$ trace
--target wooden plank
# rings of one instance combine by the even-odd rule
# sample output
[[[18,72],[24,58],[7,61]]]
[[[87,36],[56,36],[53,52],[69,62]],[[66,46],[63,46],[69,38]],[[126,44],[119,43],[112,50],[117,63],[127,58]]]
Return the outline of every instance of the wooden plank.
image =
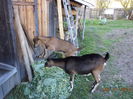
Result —
[[[38,15],[39,27],[39,31],[40,35],[42,35],[42,31],[41,26],[42,28],[41,24],[41,20],[42,22],[41,17],[42,17],[41,8],[42,0],[38,0]]]
[[[34,10],[32,6],[28,6],[26,9],[27,15],[27,30],[25,30],[29,33],[27,34],[30,35],[30,39],[31,41],[34,37],[35,28],[34,15]],[[32,2],[32,0],[25,0],[28,2]]]
[[[10,88],[8,78],[6,82],[3,82],[5,83],[1,85],[3,92],[4,97],[9,91],[10,90],[12,89]]]
[[[19,84],[17,83],[16,74],[12,76],[8,79],[8,80],[1,85],[2,86],[3,94],[4,97],[8,94],[11,89],[15,87],[16,84]]]
[[[27,42],[28,42],[28,44],[32,50],[33,53],[34,51],[33,50],[34,48],[33,39],[30,39],[30,36],[27,31],[25,26],[23,24],[22,27],[25,34]]]
[[[58,19],[58,17],[56,5],[56,1],[54,0],[54,5],[53,3],[54,7],[53,5],[54,15],[54,28],[53,33],[56,38],[57,35],[57,29],[58,25],[57,27]]]
[[[39,26],[38,13],[38,3],[37,5],[38,1],[39,0],[34,0],[34,6],[35,4],[34,9],[34,14],[35,26],[35,31],[34,36],[39,36]]]
[[[18,6],[19,13],[21,22],[24,26],[25,23],[25,6]],[[21,2],[22,0],[19,1]],[[14,4],[14,6],[15,6],[15,5]]]
[[[20,6],[34,6],[34,2],[30,2],[22,1],[13,1],[13,5]]]
[[[14,69],[14,67],[10,65],[2,63],[0,63],[0,69],[3,69],[10,70]]]
[[[8,72],[4,74],[0,77],[0,85],[1,85],[7,81],[10,77],[17,73],[17,69],[15,68],[13,69]]]
[[[26,36],[30,38],[29,35],[31,34],[28,34],[27,30],[28,32],[28,27],[27,27],[30,23],[27,22],[28,19],[27,18],[28,14],[27,16],[27,6],[17,6],[19,7],[19,11],[20,21],[23,27],[24,31],[26,31],[26,35]],[[22,1],[24,0],[20,0]],[[26,2],[26,1],[25,0],[25,2]],[[29,38],[29,40],[30,40],[30,39]]]
[[[21,80],[26,81],[27,81],[28,76],[27,75],[25,67],[24,58],[23,60],[23,55],[20,43],[21,41],[20,42],[19,38],[17,34],[17,45],[18,57],[19,63],[18,67],[20,68],[16,68],[20,71],[16,72],[20,74],[20,76]]]
[[[57,0],[57,3],[58,15],[59,28],[60,38],[63,39],[64,39],[64,34],[63,23],[63,19],[62,15],[63,17],[62,11],[62,7],[61,0]]]
[[[30,64],[33,64],[34,62],[32,54],[32,50],[30,48],[28,44],[28,42],[26,42],[27,40],[25,36],[24,35],[25,44],[29,58]]]
[[[42,29],[42,36],[48,36],[49,33],[48,28],[49,21],[48,14],[49,2],[46,0],[42,1],[43,5],[42,6],[42,23],[43,21],[42,26],[43,26]]]
[[[58,16],[57,18],[57,13],[56,4],[55,0],[53,0],[53,1],[49,3],[49,36],[53,36],[56,37],[56,31]]]
[[[46,0],[42,0],[41,9],[41,14],[42,12],[41,17],[41,30],[42,28],[41,33],[42,31],[41,36],[47,36],[47,32],[48,32],[47,28],[48,22],[48,16],[47,18],[48,14],[47,8],[48,10],[47,6],[48,8],[47,1]]]
[[[41,36],[48,36],[49,31],[48,27],[49,23],[49,12],[48,14],[49,6],[49,1],[45,0],[38,0],[38,15],[39,19],[38,17],[39,21],[39,32]]]

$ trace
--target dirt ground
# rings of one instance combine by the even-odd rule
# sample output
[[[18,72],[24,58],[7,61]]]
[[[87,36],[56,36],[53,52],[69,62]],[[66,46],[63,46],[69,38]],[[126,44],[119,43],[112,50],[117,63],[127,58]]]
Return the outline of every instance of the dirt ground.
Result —
[[[117,40],[119,41],[110,46],[110,53],[112,58],[113,56],[113,59],[111,63],[112,67],[111,68],[115,67],[116,68],[118,69],[116,75],[115,73],[112,77],[115,79],[122,79],[129,85],[133,85],[133,29],[118,29],[114,30],[109,33],[105,36],[106,39]],[[107,68],[107,71],[109,71],[109,68]],[[107,73],[106,77],[109,76]]]

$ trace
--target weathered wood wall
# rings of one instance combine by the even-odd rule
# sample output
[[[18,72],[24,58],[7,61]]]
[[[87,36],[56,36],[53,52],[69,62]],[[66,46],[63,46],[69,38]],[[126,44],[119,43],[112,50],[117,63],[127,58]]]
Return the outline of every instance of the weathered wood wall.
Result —
[[[34,9],[34,5],[32,5],[33,2],[34,4],[34,0],[11,0],[14,1],[18,1],[27,2],[31,3],[31,4],[27,4],[27,5],[23,3],[19,4],[19,13],[21,20],[22,26],[23,24],[25,28],[29,35],[31,40],[33,39],[35,31],[35,22]],[[37,1],[38,6],[37,4],[38,10],[38,21],[39,31],[39,35],[43,36],[47,36],[49,33],[49,5],[50,1],[48,0],[37,0],[38,2]],[[18,6],[18,4],[14,4],[14,6]]]
[[[11,32],[12,32],[9,22],[10,22],[9,18],[8,14],[9,15],[7,7],[6,1],[1,0],[3,1],[0,2],[0,62],[6,63],[12,65],[14,65],[14,57],[15,59],[13,51],[14,50],[13,47],[13,43],[11,41],[13,40],[11,36]]]
[[[26,30],[30,36],[31,40],[33,37],[33,35],[35,31],[35,27],[34,18],[34,12],[33,14],[34,11],[33,6],[19,6],[19,13],[21,20],[22,25],[25,25],[23,26],[27,29]],[[33,0],[11,0],[14,1],[26,1],[33,2]],[[16,6],[15,4],[14,6]]]
[[[20,84],[20,72],[18,59],[17,57],[19,53],[17,53],[16,42],[17,44],[16,39],[16,34],[14,30],[13,21],[13,12],[11,0],[1,0],[0,5],[0,35],[1,39],[0,40],[0,99],[2,99],[8,94],[11,89],[15,87],[19,82]]]

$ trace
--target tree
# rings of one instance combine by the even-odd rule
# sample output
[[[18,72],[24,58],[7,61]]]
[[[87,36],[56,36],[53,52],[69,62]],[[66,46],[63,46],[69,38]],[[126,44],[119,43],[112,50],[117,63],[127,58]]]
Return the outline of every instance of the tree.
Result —
[[[129,14],[128,19],[133,20],[133,0],[130,1]]]
[[[96,5],[99,11],[99,16],[101,16],[104,10],[109,7],[110,1],[111,0],[97,0],[96,3],[97,1]]]
[[[132,14],[133,6],[133,0],[119,0],[124,9],[125,13],[125,16],[129,16],[127,17],[130,18]]]

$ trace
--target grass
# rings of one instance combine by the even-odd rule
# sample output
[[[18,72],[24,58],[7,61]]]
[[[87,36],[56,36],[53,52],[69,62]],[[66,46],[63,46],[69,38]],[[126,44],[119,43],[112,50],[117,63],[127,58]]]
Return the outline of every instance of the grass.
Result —
[[[88,77],[84,77],[79,75],[76,76],[74,85],[74,89],[71,95],[68,99],[133,99],[133,87],[126,85],[122,79],[112,79],[114,75],[118,73],[118,68],[113,67],[112,64],[112,63],[115,58],[115,57],[111,56],[113,57],[109,60],[107,70],[105,70],[106,74],[111,76],[109,77],[111,78],[107,78],[107,80],[101,80],[103,81],[99,86],[97,90],[94,94],[90,94],[89,91],[94,80],[92,76]],[[80,45],[85,47],[80,53],[79,55],[81,55],[89,53],[103,53],[109,51],[110,51],[110,46],[116,42],[117,42],[120,40],[122,40],[122,38],[114,39],[105,39],[104,37],[111,31],[115,29],[124,29],[133,28],[133,21],[126,20],[122,20],[110,21],[105,25],[99,25],[99,21],[97,20],[87,20],[86,22],[85,39],[83,40],[78,40],[81,42]]]
[[[97,52],[101,52],[108,51],[107,47],[108,49],[108,45],[109,46],[115,42],[119,41],[122,38],[115,39],[117,40],[112,39],[108,40],[104,39],[104,36],[108,34],[111,31],[115,29],[124,29],[133,28],[133,21],[128,20],[124,20],[108,21],[109,22],[105,25],[99,25],[99,21],[97,20],[87,20],[86,23],[85,38],[83,41],[79,40],[81,43],[81,45],[87,47],[83,50],[82,50],[80,54],[82,55],[88,53]],[[96,46],[101,45],[102,45],[101,48],[100,50],[99,47]]]

